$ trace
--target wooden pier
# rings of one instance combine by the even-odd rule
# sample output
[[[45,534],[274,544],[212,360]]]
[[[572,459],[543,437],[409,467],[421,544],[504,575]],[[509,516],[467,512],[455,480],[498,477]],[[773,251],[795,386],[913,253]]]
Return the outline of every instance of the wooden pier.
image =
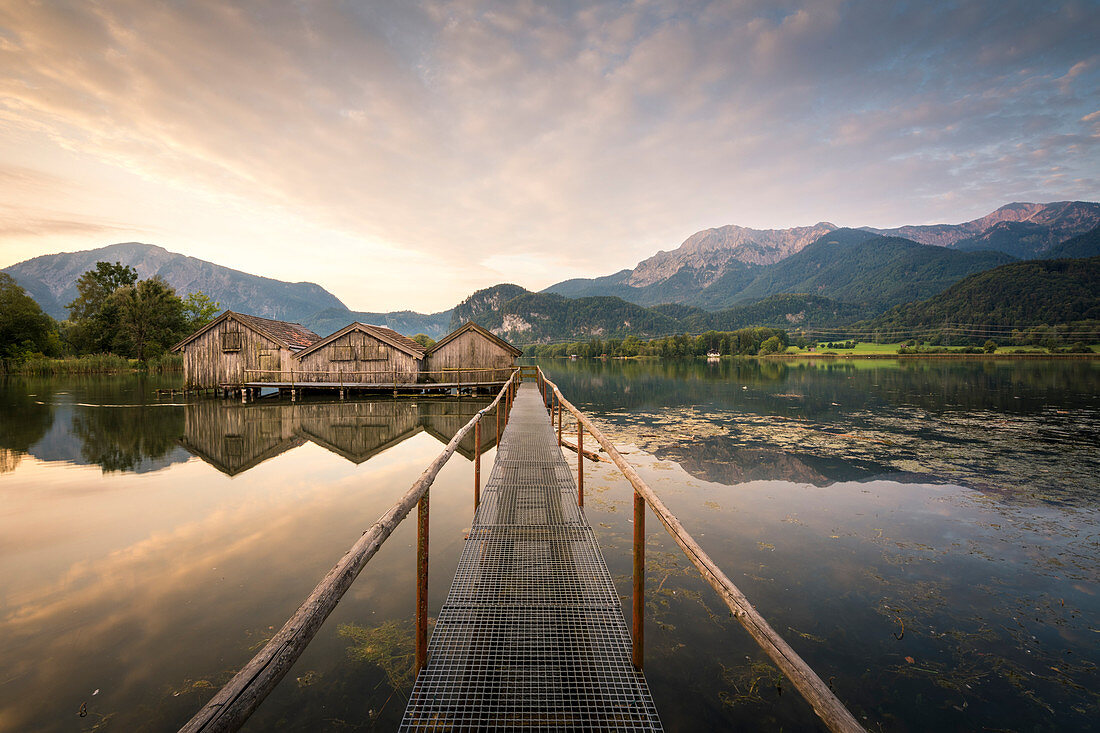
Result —
[[[644,676],[645,518],[648,507],[740,623],[832,731],[855,733],[865,730],[834,693],[765,620],[591,420],[571,404],[537,367],[522,367],[513,372],[495,399],[462,427],[404,495],[358,539],[272,639],[179,731],[186,733],[238,730],[290,669],[357,576],[401,521],[417,506],[416,680],[401,726],[401,730],[661,730],[661,725]],[[429,646],[427,632],[429,489],[435,477],[469,432],[474,431],[474,521]],[[610,576],[584,512],[583,460],[595,454],[585,448],[586,432],[634,488],[632,633],[628,632]],[[482,421],[488,417],[499,450],[483,492],[480,471]],[[576,423],[576,481],[563,453],[563,414],[571,413]]]
[[[417,677],[400,730],[661,730],[661,725],[642,671],[632,664],[632,644],[616,592],[593,532],[578,502],[577,485],[561,451],[537,385],[525,382],[519,389],[459,562],[456,576],[438,618],[427,651],[427,663]]]

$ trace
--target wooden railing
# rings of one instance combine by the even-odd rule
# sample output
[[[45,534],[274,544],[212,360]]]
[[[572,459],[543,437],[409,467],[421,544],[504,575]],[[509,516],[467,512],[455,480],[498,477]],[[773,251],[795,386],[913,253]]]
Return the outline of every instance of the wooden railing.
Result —
[[[501,407],[505,409],[503,417],[505,425],[519,379],[517,369],[508,379],[492,403],[481,410],[457,432],[444,449],[397,502],[368,529],[321,581],[293,615],[262,649],[180,729],[180,733],[237,731],[291,668],[358,575],[394,530],[408,515],[414,504],[418,506],[417,607],[416,658],[418,671],[426,659],[427,599],[427,561],[428,491],[436,476],[471,429],[475,431],[475,503],[480,494],[480,421],[488,412],[496,411],[498,441],[501,428]]]
[[[802,695],[830,730],[851,733],[865,730],[825,683],[767,622],[737,586],[727,577],[611,442],[590,419],[564,398],[559,388],[539,368],[537,374],[538,386],[553,419],[556,407],[558,442],[562,442],[562,406],[577,420],[578,477],[578,503],[583,506],[583,435],[586,430],[595,439],[634,488],[634,495],[633,660],[636,666],[641,667],[644,647],[644,536],[645,504],[649,507],[702,576],[719,594],[734,616]]]
[[[359,385],[392,385],[451,383],[474,385],[479,384],[498,384],[507,380],[517,368],[514,367],[497,367],[493,368],[450,368],[412,372],[393,370],[356,371],[243,369],[245,383],[284,383],[296,386],[308,387],[312,383],[322,382],[351,387]],[[463,379],[462,375],[477,375],[472,379]],[[430,379],[434,375],[439,375],[439,380]]]

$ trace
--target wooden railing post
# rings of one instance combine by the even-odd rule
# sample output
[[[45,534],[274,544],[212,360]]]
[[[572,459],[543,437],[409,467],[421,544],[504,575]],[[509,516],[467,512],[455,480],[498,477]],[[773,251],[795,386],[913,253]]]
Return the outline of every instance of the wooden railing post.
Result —
[[[557,399],[557,439],[559,448],[562,444],[562,406],[560,396]]]
[[[426,491],[419,500],[417,506],[417,564],[415,669],[418,674],[427,662],[427,614],[428,592],[429,496],[430,491]]]
[[[578,477],[577,481],[578,495],[578,506],[584,507],[584,485],[583,462],[584,457],[583,448],[583,439],[584,427],[578,419],[578,429],[577,452],[578,460],[577,467]]]
[[[644,584],[645,562],[645,499],[635,490],[633,504],[634,514],[633,563],[633,595],[632,600],[633,614],[632,661],[635,667],[641,670],[643,666],[644,656]]]
[[[476,511],[480,501],[480,478],[481,456],[481,438],[480,419],[475,425],[475,440],[474,481],[474,506]]]

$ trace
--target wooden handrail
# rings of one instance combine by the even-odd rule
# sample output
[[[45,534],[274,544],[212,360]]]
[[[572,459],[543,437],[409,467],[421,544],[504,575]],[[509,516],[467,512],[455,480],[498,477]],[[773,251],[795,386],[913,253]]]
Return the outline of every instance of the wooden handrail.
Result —
[[[720,569],[615,447],[591,421],[565,398],[556,384],[547,378],[540,367],[539,371],[545,384],[551,387],[558,400],[597,441],[635,489],[636,493],[643,497],[668,532],[705,579],[720,595],[735,617],[798,690],[830,730],[851,733],[866,731],[825,683],[767,622],[742,592]]]
[[[327,370],[273,369],[244,369],[244,374],[289,374],[293,375],[310,374],[316,374],[340,376],[385,375],[393,375],[395,370],[369,371],[360,371],[348,372]],[[417,375],[423,375],[473,372],[478,373],[489,372],[495,374],[499,372],[510,373],[519,369],[518,367],[472,368],[455,367],[438,370],[418,371]]]
[[[294,614],[264,647],[180,729],[179,733],[205,733],[237,731],[294,664],[354,580],[396,527],[427,492],[439,471],[455,451],[461,441],[483,416],[496,407],[518,378],[514,373],[491,404],[481,410],[457,432],[437,458],[429,465],[399,501],[395,504],[368,529],[321,581]]]

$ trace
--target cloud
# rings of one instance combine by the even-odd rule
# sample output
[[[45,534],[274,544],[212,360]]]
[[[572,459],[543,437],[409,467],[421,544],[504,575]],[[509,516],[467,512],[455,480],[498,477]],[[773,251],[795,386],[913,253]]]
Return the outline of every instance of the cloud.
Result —
[[[460,258],[464,272],[433,301],[404,302],[424,310],[447,306],[497,275],[492,267],[471,265],[507,256],[567,260],[578,275],[613,272],[710,225],[793,226],[825,219],[852,225],[963,219],[985,213],[1025,189],[1040,199],[1095,198],[1096,161],[1060,147],[1034,162],[1026,149],[1058,136],[1088,135],[1100,74],[1092,48],[1100,23],[1089,3],[978,2],[952,7],[871,2],[803,2],[781,10],[770,3],[595,2],[552,6],[531,2],[314,3],[158,4],[124,0],[99,4],[6,4],[1,10],[0,124],[45,148],[50,144],[128,172],[161,201],[174,190],[254,216],[256,232],[279,210],[301,220],[312,251],[399,249],[444,266]],[[363,292],[339,294],[358,307],[386,307]],[[338,274],[306,262],[308,277],[324,283]],[[119,208],[145,230],[158,225],[138,213]],[[1073,174],[1052,180],[1049,166],[1066,165]],[[15,155],[0,145],[0,164]],[[122,198],[137,183],[118,183]]]

